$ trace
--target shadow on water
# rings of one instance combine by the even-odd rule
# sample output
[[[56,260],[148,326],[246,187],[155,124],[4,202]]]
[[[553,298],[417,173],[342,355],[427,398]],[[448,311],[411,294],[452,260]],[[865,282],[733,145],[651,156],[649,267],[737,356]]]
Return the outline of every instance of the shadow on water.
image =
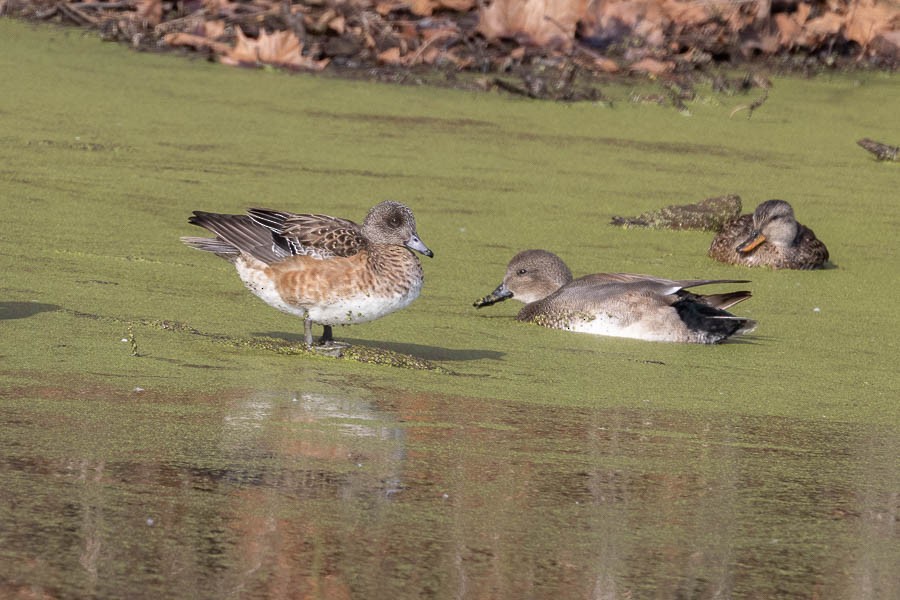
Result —
[[[390,351],[432,361],[453,361],[500,360],[506,353],[499,351],[475,349],[451,349],[425,345],[347,338],[336,334],[335,338],[339,341],[353,345]],[[285,340],[293,344],[303,343],[303,335],[284,332],[255,332],[253,335]]]
[[[0,320],[21,319],[30,317],[43,312],[53,312],[62,309],[58,305],[35,302],[21,301],[0,301]]]
[[[896,455],[896,431],[863,429],[850,424],[628,408],[565,408],[387,390],[333,389],[333,393],[236,390],[205,396],[175,398],[147,391],[136,404],[131,393],[94,386],[70,402],[72,383],[58,388],[46,385],[15,390],[0,408],[0,486],[18,516],[1,524],[6,549],[0,556],[3,594],[24,590],[50,597],[109,597],[129,585],[156,597],[347,598],[495,597],[642,598],[809,597],[830,589],[829,597],[855,597],[864,587],[879,597],[896,597]]]

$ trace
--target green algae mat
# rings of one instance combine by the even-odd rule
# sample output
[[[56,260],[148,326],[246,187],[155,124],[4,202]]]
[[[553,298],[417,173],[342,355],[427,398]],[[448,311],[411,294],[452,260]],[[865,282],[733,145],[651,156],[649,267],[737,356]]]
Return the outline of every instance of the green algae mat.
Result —
[[[767,101],[749,117],[733,109],[752,100],[699,89],[689,114],[628,101],[642,84],[609,88],[612,105],[544,103],[492,95],[235,69],[175,56],[136,53],[81,33],[0,20],[0,203],[0,596],[54,598],[545,598],[886,598],[899,596],[900,384],[896,371],[900,329],[891,297],[900,278],[898,164],[876,161],[854,143],[864,136],[897,145],[900,78],[882,73],[838,74],[807,80],[776,78]],[[186,223],[191,211],[236,212],[258,206],[360,219],[383,198],[400,200],[415,210],[420,236],[437,256],[424,260],[426,287],[412,306],[374,322],[334,330],[354,350],[340,360],[303,350],[301,321],[264,305],[244,289],[230,264],[181,245],[178,236],[202,234]],[[732,310],[760,322],[755,334],[718,346],[675,345],[573,334],[515,322],[513,302],[476,311],[471,304],[499,284],[510,256],[526,247],[553,250],[579,275],[599,271],[637,272],[675,278],[750,279],[753,298]],[[705,256],[712,233],[616,228],[609,219],[728,194],[741,195],[746,212],[767,198],[784,198],[829,247],[834,268],[811,272],[751,270],[715,263]]]

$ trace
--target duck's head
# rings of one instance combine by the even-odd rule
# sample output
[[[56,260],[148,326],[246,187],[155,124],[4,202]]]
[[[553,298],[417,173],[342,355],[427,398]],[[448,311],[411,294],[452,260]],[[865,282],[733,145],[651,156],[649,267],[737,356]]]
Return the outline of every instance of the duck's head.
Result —
[[[543,250],[536,249],[521,252],[514,256],[509,263],[502,283],[489,295],[475,302],[473,306],[477,308],[490,305],[509,298],[513,298],[527,304],[543,299],[573,280],[572,273],[563,261],[553,253]]]
[[[751,252],[765,241],[782,248],[790,247],[797,238],[799,227],[790,204],[782,200],[767,200],[757,206],[753,214],[753,230],[748,238],[737,247],[738,252],[745,253]]]
[[[392,201],[385,201],[378,204],[371,209],[363,222],[362,227],[363,234],[373,243],[384,244],[401,245],[429,257],[434,257],[433,253],[418,237],[415,218],[410,208],[398,202]]]

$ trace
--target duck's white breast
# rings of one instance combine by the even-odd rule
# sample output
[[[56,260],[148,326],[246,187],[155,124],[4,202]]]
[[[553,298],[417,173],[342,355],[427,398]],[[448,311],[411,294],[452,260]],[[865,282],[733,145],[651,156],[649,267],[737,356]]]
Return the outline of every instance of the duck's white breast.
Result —
[[[309,316],[313,322],[326,325],[335,325],[360,323],[374,320],[407,306],[419,296],[423,281],[417,280],[405,294],[383,296],[362,293],[337,300],[331,303],[313,306],[309,307]]]

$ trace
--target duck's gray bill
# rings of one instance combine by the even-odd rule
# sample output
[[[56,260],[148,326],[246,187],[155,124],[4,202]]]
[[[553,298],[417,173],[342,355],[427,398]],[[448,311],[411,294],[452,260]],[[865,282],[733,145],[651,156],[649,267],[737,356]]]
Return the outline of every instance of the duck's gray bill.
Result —
[[[506,288],[505,284],[501,284],[490,294],[474,302],[473,305],[475,308],[479,308],[497,303],[512,297],[514,295]]]
[[[434,254],[415,234],[404,244],[410,249],[419,252],[427,257],[432,258]]]

